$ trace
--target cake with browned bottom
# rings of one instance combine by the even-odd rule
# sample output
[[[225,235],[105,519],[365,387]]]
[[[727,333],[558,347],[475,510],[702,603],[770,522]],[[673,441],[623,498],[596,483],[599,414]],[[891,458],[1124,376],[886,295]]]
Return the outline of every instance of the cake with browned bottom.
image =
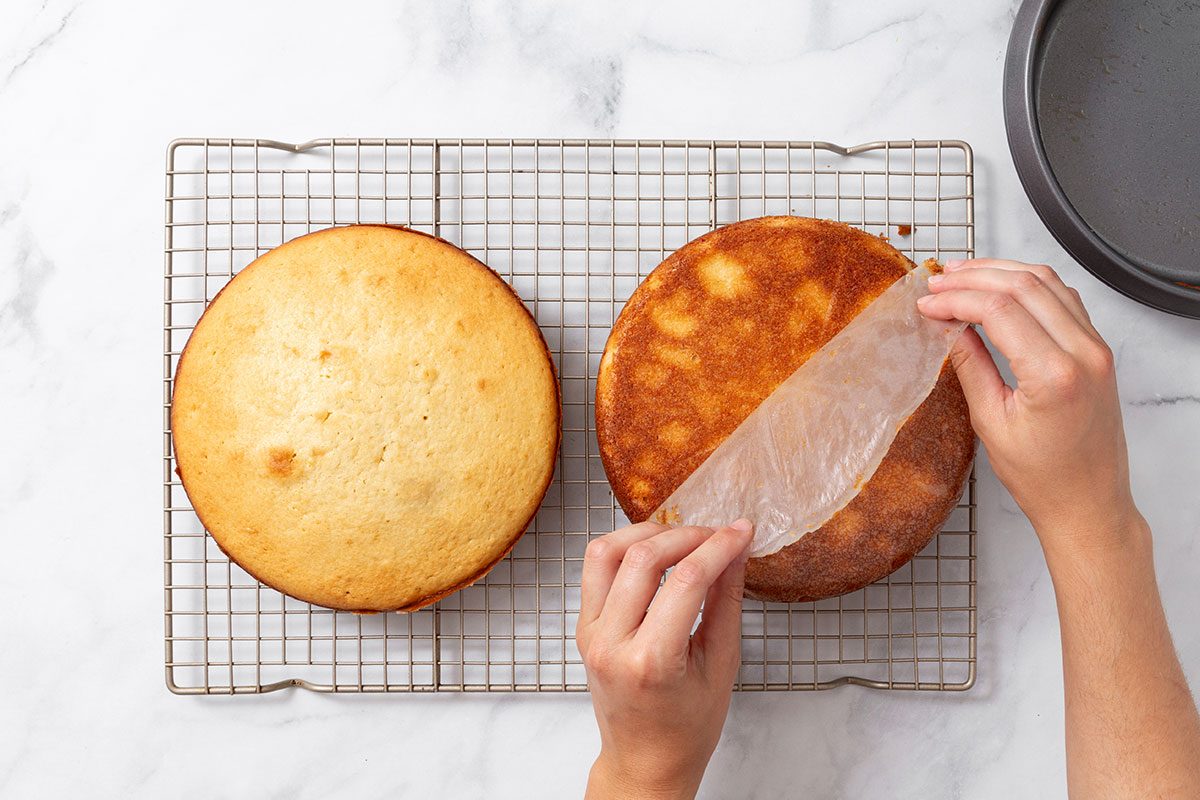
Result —
[[[613,328],[601,362],[596,391],[596,423],[599,449],[614,494],[631,521],[645,520],[774,389],[914,264],[882,239],[842,223],[795,217],[764,217],[718,229],[687,244],[656,268],[632,295]],[[947,364],[929,398],[904,424],[883,462],[855,499],[820,528],[776,553],[748,562],[746,593],[759,599],[779,601],[813,600],[853,591],[892,572],[919,552],[939,529],[959,499],[973,460],[975,441],[961,387]]]
[[[500,277],[465,252],[439,239],[410,230],[383,226],[349,226],[301,236],[261,256],[230,281],[204,313],[187,343],[176,374],[171,417],[178,472],[195,511],[222,550],[254,577],[284,593],[322,606],[355,611],[413,610],[479,579],[513,547],[538,508],[553,473],[559,430],[558,385],[546,343],[520,299]]]

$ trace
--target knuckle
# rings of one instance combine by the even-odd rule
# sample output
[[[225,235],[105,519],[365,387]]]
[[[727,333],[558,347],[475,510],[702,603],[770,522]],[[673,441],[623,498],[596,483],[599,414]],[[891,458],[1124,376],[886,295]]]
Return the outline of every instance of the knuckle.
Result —
[[[694,559],[684,559],[674,569],[672,573],[675,584],[681,589],[693,588],[705,585],[706,572],[703,566]]]
[[[1049,266],[1045,264],[1034,264],[1030,266],[1029,271],[1038,277],[1042,282],[1050,282],[1058,279],[1057,273]]]
[[[993,316],[1005,313],[1012,305],[1016,301],[1010,296],[1003,293],[991,293],[984,301],[984,310],[985,314]]]
[[[577,623],[575,633],[575,642],[576,648],[581,658],[586,663],[590,647],[591,636],[587,626],[582,624]]]
[[[663,675],[661,660],[654,650],[647,648],[637,648],[628,654],[624,666],[627,678],[635,685],[641,687],[653,686],[661,682]]]
[[[742,603],[745,593],[744,582],[738,582],[728,585],[725,589],[726,598],[730,601],[737,603]]]
[[[630,568],[641,571],[652,569],[657,565],[658,554],[656,546],[649,540],[636,543],[629,547],[625,555],[624,560]]]
[[[1102,376],[1109,376],[1115,372],[1115,359],[1112,351],[1105,343],[1098,342],[1088,355],[1089,364],[1094,372]]]
[[[612,674],[612,670],[614,663],[614,654],[612,648],[598,640],[590,643],[586,650],[582,655],[585,665],[589,671],[598,677],[606,677]]]
[[[1031,271],[1023,271],[1016,274],[1013,282],[1014,286],[1017,291],[1025,293],[1035,291],[1039,289],[1043,286],[1043,281],[1038,275]]]
[[[609,557],[612,548],[606,537],[602,537],[591,541],[586,545],[584,556],[586,560],[595,561],[601,561],[605,560]]]
[[[1080,370],[1074,361],[1067,357],[1056,357],[1047,361],[1045,367],[1045,376],[1048,385],[1059,394],[1070,395],[1077,391],[1081,382]]]
[[[949,358],[952,366],[956,371],[972,359],[973,355],[972,351],[960,344],[956,344],[950,351]]]

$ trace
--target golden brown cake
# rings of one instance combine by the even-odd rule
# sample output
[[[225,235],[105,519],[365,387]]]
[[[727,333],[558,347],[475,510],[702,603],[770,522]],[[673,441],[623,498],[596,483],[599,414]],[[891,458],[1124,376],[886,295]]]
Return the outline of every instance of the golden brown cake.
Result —
[[[882,239],[838,222],[792,217],[767,217],[735,223],[694,240],[658,266],[632,295],[613,328],[602,359],[597,383],[596,424],[601,456],[615,496],[631,520],[645,520],[771,392],[914,264]],[[883,462],[855,499],[825,524],[779,552],[748,562],[746,592],[754,598],[781,601],[813,600],[853,591],[892,572],[923,548],[954,508],[973,460],[975,442],[964,397],[953,370],[946,365],[930,397],[905,423]]]
[[[190,337],[177,370],[171,416],[178,471],[193,508],[221,548],[248,573],[285,594],[326,607],[359,611],[414,610],[478,580],[510,551],[532,518],[551,480],[559,436],[559,388],[542,334],[520,300],[500,277],[466,253],[440,239],[402,228],[353,225],[301,236],[261,256],[237,275],[209,306]]]

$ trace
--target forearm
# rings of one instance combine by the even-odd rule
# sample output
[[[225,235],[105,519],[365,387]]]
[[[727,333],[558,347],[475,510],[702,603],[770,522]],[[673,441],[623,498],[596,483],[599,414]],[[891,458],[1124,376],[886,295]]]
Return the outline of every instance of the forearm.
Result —
[[[1073,798],[1200,796],[1200,722],[1167,628],[1154,573],[1150,531],[1135,512],[1131,519],[1117,523],[1105,545],[1086,552],[1056,552],[1053,546],[1056,536],[1042,534],[1058,603],[1062,635],[1069,789]]]
[[[658,774],[658,770],[619,765],[602,753],[593,766],[589,774],[585,800],[617,800],[625,798],[645,798],[649,800],[690,800],[695,797],[703,774],[673,775]]]

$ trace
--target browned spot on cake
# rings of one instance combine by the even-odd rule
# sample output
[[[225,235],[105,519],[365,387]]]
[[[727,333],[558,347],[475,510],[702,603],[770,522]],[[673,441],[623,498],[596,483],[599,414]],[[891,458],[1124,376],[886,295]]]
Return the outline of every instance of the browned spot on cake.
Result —
[[[685,406],[688,412],[694,415],[706,424],[713,424],[731,412],[726,405],[715,399],[693,394],[689,403]]]
[[[929,471],[916,468],[910,468],[909,473],[909,478],[910,486],[915,490],[931,494],[937,494],[945,489],[945,481],[935,474]]]
[[[643,286],[647,287],[647,291],[656,291],[663,282],[662,276],[651,273],[643,282]]]
[[[867,520],[864,518],[863,514],[853,507],[848,506],[840,511],[838,515],[838,521],[844,531],[850,534],[857,534],[865,529]]]
[[[682,338],[691,335],[698,327],[699,322],[697,318],[686,310],[683,298],[673,297],[655,306],[650,313],[655,323],[664,333],[677,338]]]
[[[322,349],[319,354],[318,358],[322,362],[328,359],[332,354],[330,350]]]
[[[724,254],[716,254],[701,262],[697,267],[700,281],[705,290],[712,295],[725,299],[730,299],[744,293],[751,288],[750,280],[744,267],[735,260]]]
[[[634,468],[641,474],[652,474],[659,468],[659,459],[657,454],[653,452],[646,452],[637,456],[633,461]]]
[[[272,474],[282,477],[292,475],[296,453],[294,448],[279,446],[269,448],[267,462],[268,471]]]
[[[833,299],[826,285],[816,280],[809,280],[801,283],[797,292],[797,300],[808,316],[815,317],[825,320],[829,319],[833,308]]]
[[[321,410],[314,413],[314,416],[318,421],[323,422],[327,420],[331,413],[329,410]]]
[[[484,378],[481,377],[477,379],[476,384],[477,389],[481,392],[485,391],[489,382]]]
[[[667,376],[667,372],[661,367],[657,365],[646,362],[636,365],[634,372],[634,376],[637,382],[646,388],[653,389],[659,388],[665,383]]]
[[[659,432],[659,438],[661,443],[671,449],[676,449],[680,448],[688,442],[691,432],[688,427],[677,421],[671,421],[662,427]]]
[[[693,369],[700,363],[697,355],[687,347],[679,346],[662,345],[657,349],[656,354],[660,360],[673,367],[684,369]]]

